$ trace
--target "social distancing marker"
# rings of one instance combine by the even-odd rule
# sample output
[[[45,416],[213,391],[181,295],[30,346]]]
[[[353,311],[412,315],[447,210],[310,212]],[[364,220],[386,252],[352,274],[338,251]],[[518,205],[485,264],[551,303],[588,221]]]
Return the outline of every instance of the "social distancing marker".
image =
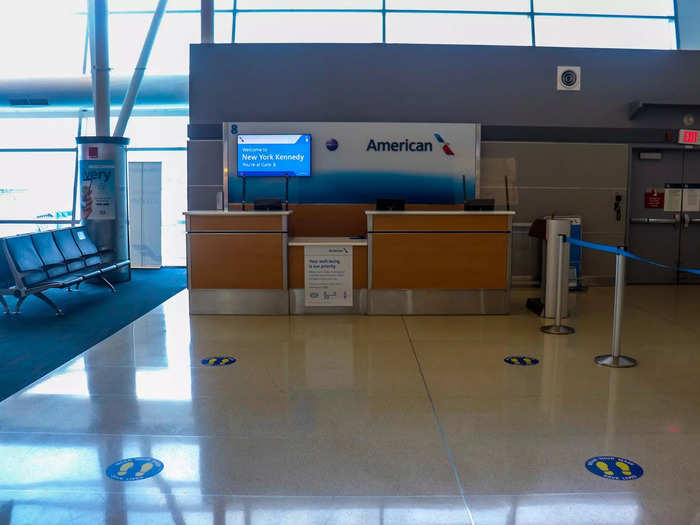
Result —
[[[164,469],[164,464],[160,461],[156,459],[148,457],[138,457],[119,460],[108,467],[105,474],[110,478],[117,481],[133,481],[150,478],[160,473]]]
[[[526,356],[509,356],[504,359],[504,362],[510,365],[525,366],[531,366],[536,365],[540,362],[537,358]]]
[[[586,461],[586,467],[588,471],[598,476],[613,480],[621,480],[626,481],[640,478],[644,472],[641,466],[630,460],[623,458],[612,456],[597,456]]]
[[[237,360],[235,358],[228,356],[218,356],[214,357],[209,357],[202,360],[200,364],[207,366],[226,366],[234,364]]]

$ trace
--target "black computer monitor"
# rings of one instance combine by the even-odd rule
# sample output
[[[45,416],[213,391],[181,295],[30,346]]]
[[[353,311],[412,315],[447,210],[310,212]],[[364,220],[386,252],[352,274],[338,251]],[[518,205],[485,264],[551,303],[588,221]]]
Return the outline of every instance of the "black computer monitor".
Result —
[[[379,211],[405,211],[405,199],[396,199],[380,198],[376,200],[376,209]]]
[[[264,199],[254,199],[254,211],[282,211],[282,203],[281,199],[275,199],[266,198]]]
[[[495,199],[472,199],[464,201],[464,211],[495,211]]]

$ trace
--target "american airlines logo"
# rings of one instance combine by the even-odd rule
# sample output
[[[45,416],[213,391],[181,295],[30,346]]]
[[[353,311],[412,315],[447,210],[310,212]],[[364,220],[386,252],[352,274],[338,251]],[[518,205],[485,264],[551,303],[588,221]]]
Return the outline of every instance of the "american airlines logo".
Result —
[[[370,139],[365,151],[386,152],[432,152],[434,144],[430,141],[413,141],[406,139],[397,141],[393,140],[380,140]],[[450,156],[455,156],[454,152],[451,148],[449,143],[445,141],[439,133],[434,133],[434,136],[445,155]]]
[[[445,141],[439,133],[435,133],[434,135],[437,141],[441,144],[442,144],[442,148],[444,153],[449,156],[454,156],[455,154],[451,148],[449,143]]]

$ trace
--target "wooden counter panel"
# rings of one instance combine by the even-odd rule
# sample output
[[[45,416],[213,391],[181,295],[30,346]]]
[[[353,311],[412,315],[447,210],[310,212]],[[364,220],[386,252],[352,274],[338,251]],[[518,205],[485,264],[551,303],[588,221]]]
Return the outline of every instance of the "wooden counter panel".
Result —
[[[288,283],[290,289],[301,289],[305,287],[304,261],[304,246],[290,246],[288,249],[288,264],[289,278]],[[363,246],[353,246],[353,289],[364,289],[368,287],[367,262],[367,247]]]
[[[290,210],[294,211],[290,218],[290,236],[305,237],[346,237],[366,234],[367,224],[365,211],[374,208],[370,205],[354,204],[290,204]]]
[[[283,289],[283,265],[282,234],[205,234],[188,234],[190,259],[190,277],[192,289]]]
[[[231,216],[219,215],[193,215],[188,217],[188,232],[267,232],[277,232],[282,231],[283,220],[283,216],[277,215],[266,216],[262,215],[253,215],[247,216],[235,215]]]
[[[374,226],[374,231],[435,231],[439,232],[446,231],[509,231],[509,215],[405,215],[397,214],[395,215],[373,215]]]
[[[381,233],[373,235],[373,287],[377,289],[440,289],[444,290],[483,289],[503,290],[507,288],[508,235],[491,233],[483,234],[456,233],[438,234],[400,234]]]

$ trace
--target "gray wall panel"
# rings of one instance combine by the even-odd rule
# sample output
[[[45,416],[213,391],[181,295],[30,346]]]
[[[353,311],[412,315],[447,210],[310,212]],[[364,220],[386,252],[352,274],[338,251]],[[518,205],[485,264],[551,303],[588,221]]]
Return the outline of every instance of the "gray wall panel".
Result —
[[[188,210],[214,210],[219,209],[218,204],[223,195],[223,186],[214,186],[210,187],[188,187]]]
[[[617,222],[613,207],[615,193],[623,195],[623,205],[626,200],[626,183],[628,171],[628,150],[627,145],[594,144],[532,143],[488,142],[482,144],[482,181],[503,179],[500,169],[504,163],[491,161],[495,159],[510,159],[515,168],[515,185],[512,189],[513,208],[516,212],[515,223],[526,223],[550,213],[582,216],[584,239],[612,244],[622,244],[625,235],[624,208],[622,213],[623,221]],[[523,230],[518,230],[514,237],[513,275],[515,280],[535,279],[539,270],[539,244],[535,241],[526,243]],[[614,265],[604,257],[589,255],[586,250],[582,266],[584,278],[597,278],[614,275]]]
[[[666,100],[695,101],[700,90],[700,76],[687,74],[700,68],[700,53],[690,52],[479,46],[344,44],[222,44],[191,46],[190,71],[190,115],[192,124],[208,124],[229,121],[356,121],[479,122],[485,125],[605,127],[680,127],[682,110],[652,110],[633,122],[628,119],[628,104],[635,100]],[[583,67],[582,80],[583,90],[578,93],[556,91],[556,65],[579,65]]]
[[[203,185],[222,185],[223,175],[223,146],[221,140],[217,141],[206,140],[204,141],[188,141],[187,149],[188,175],[188,185],[192,186]]]

